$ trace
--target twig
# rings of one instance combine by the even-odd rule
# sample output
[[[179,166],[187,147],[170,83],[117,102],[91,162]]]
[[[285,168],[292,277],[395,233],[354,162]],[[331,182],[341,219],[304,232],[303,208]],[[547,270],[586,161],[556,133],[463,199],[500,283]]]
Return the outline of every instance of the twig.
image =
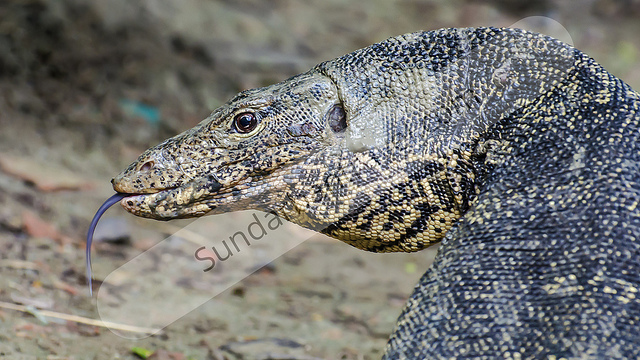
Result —
[[[8,260],[0,260],[0,267],[6,267],[16,269],[37,270],[39,266],[35,263],[27,261],[21,260],[6,259]]]
[[[116,323],[107,321],[87,318],[80,316],[62,313],[46,310],[38,310],[39,313],[44,316],[90,325],[125,331],[130,332],[152,334],[158,333],[161,329],[148,328]],[[0,308],[8,309],[27,313],[31,313],[33,309],[30,309],[26,306],[0,301]]]

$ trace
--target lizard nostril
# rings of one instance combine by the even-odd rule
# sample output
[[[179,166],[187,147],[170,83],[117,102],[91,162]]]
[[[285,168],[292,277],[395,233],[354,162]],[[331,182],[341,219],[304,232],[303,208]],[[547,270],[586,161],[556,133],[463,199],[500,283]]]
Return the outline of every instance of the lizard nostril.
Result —
[[[147,161],[140,167],[140,171],[141,171],[145,172],[150,170],[154,167],[155,163],[152,161]]]

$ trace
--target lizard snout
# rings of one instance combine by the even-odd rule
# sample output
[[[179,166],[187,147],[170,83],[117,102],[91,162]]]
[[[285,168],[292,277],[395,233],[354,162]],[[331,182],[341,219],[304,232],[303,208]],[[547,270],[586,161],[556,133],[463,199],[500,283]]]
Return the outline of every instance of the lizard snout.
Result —
[[[134,194],[155,193],[167,189],[177,187],[187,182],[179,167],[172,158],[163,157],[161,151],[155,149],[151,149],[140,156],[137,160],[121,173],[114,177],[111,181],[114,190],[121,193]]]

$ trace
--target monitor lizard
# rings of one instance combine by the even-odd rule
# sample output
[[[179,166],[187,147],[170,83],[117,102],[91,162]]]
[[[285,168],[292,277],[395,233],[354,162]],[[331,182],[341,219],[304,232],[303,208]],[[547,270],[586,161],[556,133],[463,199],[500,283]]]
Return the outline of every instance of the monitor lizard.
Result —
[[[639,358],[640,352],[640,169],[639,94],[582,52],[553,38],[517,29],[465,28],[413,33],[395,37],[320,64],[308,71],[275,85],[241,92],[196,126],[144,152],[135,162],[111,181],[122,206],[134,215],[163,220],[250,209],[268,211],[361,249],[378,252],[416,251],[441,241],[435,262],[425,273],[406,304],[386,348],[385,359],[461,358]]]

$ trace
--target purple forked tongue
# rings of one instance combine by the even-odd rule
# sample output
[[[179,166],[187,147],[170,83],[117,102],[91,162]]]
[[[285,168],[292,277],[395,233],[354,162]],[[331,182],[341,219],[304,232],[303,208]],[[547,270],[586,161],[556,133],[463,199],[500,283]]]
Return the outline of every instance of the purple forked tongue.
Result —
[[[93,239],[94,232],[98,222],[102,215],[113,205],[117,203],[124,198],[132,194],[117,193],[112,196],[103,203],[94,216],[91,223],[87,234],[86,251],[86,268],[89,287],[90,293],[92,296],[92,285],[91,262],[91,246]]]

